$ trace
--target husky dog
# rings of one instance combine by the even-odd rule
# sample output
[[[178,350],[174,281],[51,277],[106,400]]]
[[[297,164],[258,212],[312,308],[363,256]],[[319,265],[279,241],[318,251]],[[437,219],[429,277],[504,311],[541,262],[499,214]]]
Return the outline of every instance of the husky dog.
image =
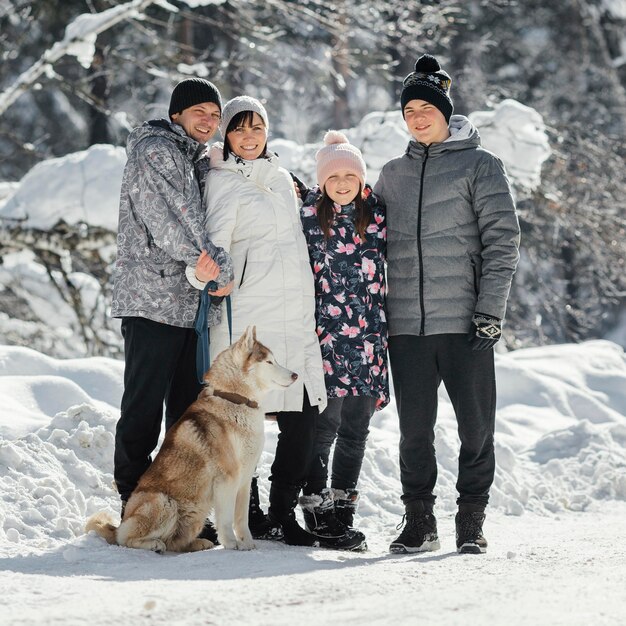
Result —
[[[239,340],[218,356],[204,378],[204,387],[197,399],[167,433],[156,458],[141,478],[126,505],[122,522],[117,528],[108,514],[103,512],[94,515],[86,522],[86,531],[94,530],[110,543],[162,553],[166,551],[187,552],[213,548],[213,542],[198,537],[210,509],[214,510],[219,542],[227,549],[251,550],[255,547],[248,525],[248,508],[251,480],[263,448],[264,436],[264,413],[258,404],[267,390],[288,387],[298,378],[297,374],[277,364],[270,350],[256,340],[256,327],[248,327]]]

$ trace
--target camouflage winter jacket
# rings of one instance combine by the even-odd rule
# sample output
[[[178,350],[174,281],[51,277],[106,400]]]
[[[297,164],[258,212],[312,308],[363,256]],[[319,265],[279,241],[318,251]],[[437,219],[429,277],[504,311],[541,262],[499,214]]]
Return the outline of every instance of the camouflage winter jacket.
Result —
[[[162,120],[145,123],[130,133],[127,144],[128,159],[122,181],[117,242],[117,260],[115,265],[112,310],[112,317],[136,316],[179,327],[192,327],[199,302],[199,292],[186,280],[185,269],[187,264],[194,265],[202,249],[206,249],[219,264],[221,271],[217,282],[220,287],[232,280],[232,262],[229,255],[221,248],[215,247],[206,236],[204,226],[205,209],[203,199],[204,177],[208,168],[205,146],[186,135],[181,127]]]

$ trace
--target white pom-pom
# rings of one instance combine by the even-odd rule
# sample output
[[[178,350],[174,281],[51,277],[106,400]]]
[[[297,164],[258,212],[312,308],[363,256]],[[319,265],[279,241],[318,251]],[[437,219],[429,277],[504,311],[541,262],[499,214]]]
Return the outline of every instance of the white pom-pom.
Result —
[[[346,143],[349,143],[348,138],[344,134],[339,131],[333,130],[329,130],[324,136],[324,144],[327,145]]]

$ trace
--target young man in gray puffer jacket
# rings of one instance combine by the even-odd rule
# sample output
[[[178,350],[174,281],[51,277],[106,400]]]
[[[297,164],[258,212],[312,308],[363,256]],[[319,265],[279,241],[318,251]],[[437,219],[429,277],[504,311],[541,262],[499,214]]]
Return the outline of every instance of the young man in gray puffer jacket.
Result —
[[[122,502],[122,508],[151,462],[151,455],[158,442],[165,403],[166,428],[172,426],[195,399],[201,389],[196,373],[196,338],[194,322],[199,303],[199,292],[189,284],[184,271],[188,264],[195,265],[198,278],[204,281],[216,280],[219,289],[214,295],[226,295],[232,287],[232,260],[223,249],[215,247],[205,236],[203,190],[208,164],[205,145],[217,130],[221,115],[221,97],[216,87],[205,79],[191,78],[178,83],[172,92],[169,109],[169,120],[152,120],[131,131],[127,144],[128,159],[122,181],[112,307],[112,316],[122,318],[121,328],[125,351],[124,390],[116,433],[114,460],[114,477]]]
[[[412,138],[404,155],[385,164],[374,191],[387,204],[388,252],[388,288],[387,305],[390,361],[400,421],[400,460],[403,501],[406,510],[404,530],[390,546],[390,552],[421,552],[440,548],[433,508],[437,468],[434,443],[438,387],[443,380],[455,411],[461,443],[458,466],[456,532],[457,551],[464,553],[485,553],[487,545],[482,528],[495,469],[494,438],[496,395],[493,346],[499,339],[511,283],[519,256],[519,226],[508,180],[500,159],[481,147],[478,132],[465,116],[452,116],[453,105],[449,95],[451,80],[432,55],[424,55],[416,62],[415,71],[404,79],[401,101],[403,115]]]

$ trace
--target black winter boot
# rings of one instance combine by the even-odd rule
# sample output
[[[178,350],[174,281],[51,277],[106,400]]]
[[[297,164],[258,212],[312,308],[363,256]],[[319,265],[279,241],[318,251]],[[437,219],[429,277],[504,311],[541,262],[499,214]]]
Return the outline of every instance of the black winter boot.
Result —
[[[482,528],[485,518],[484,510],[477,510],[477,507],[471,505],[465,506],[461,504],[455,518],[457,552],[463,554],[478,554],[485,553],[487,549],[487,540],[484,538]]]
[[[271,522],[260,506],[257,476],[253,476],[251,484],[249,507],[249,528],[253,538],[261,540],[283,540],[283,531],[280,525]]]
[[[340,550],[361,551],[367,550],[367,545],[363,533],[347,526],[340,521],[335,514],[335,510],[332,491],[327,488],[318,493],[300,497],[300,504],[303,510],[304,518],[307,530],[319,539],[321,547]]]
[[[354,528],[354,516],[358,508],[359,496],[359,492],[354,489],[342,489],[332,488],[333,498],[336,518],[349,528]]]
[[[217,531],[211,520],[207,518],[204,525],[199,534],[198,538],[202,539],[206,539],[212,542],[215,546],[220,545],[218,538]]]
[[[401,523],[397,527],[398,531],[404,525],[402,532],[390,545],[389,550],[393,553],[408,553],[432,551],[438,550],[440,546],[437,531],[436,519],[433,513],[433,504],[425,501],[409,502],[406,507],[406,512]]]
[[[269,521],[273,524],[279,524],[283,530],[283,541],[289,545],[315,547],[320,547],[319,539],[302,528],[298,523],[296,519],[294,510],[297,504],[298,494],[300,490],[300,486],[282,485],[273,482],[270,489],[269,500],[270,504],[268,512]]]

